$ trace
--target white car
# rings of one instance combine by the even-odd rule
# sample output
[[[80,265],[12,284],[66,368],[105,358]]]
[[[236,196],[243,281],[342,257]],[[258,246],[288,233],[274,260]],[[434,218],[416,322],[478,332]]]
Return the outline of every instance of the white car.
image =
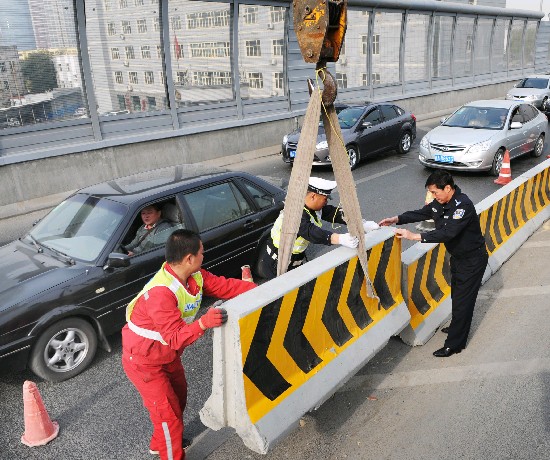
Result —
[[[499,175],[505,151],[508,150],[511,159],[529,152],[536,158],[543,154],[545,136],[548,129],[548,121],[545,115],[532,105],[515,101],[493,100],[480,100],[464,105],[447,118],[442,120],[442,124],[428,132],[420,142],[419,162],[427,168],[437,168],[462,171],[488,171],[494,175]]]
[[[529,103],[543,111],[550,111],[550,75],[533,75],[523,79],[507,92],[506,100],[511,100]]]

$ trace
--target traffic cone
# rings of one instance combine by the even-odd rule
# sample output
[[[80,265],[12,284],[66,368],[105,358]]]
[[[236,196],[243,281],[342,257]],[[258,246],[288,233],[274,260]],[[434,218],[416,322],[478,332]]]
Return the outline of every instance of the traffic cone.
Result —
[[[250,266],[249,265],[245,265],[241,267],[242,271],[242,279],[243,281],[254,282],[251,272]]]
[[[418,224],[415,228],[420,231],[423,232],[427,232],[431,231],[435,229],[435,225],[434,221],[430,219],[430,220],[423,221]],[[431,193],[431,192],[428,191],[425,198],[425,205],[427,205],[433,201],[433,197]]]
[[[25,431],[21,438],[21,442],[26,445],[32,447],[44,445],[56,438],[59,432],[59,426],[57,422],[51,420],[46,410],[42,399],[36,384],[30,381],[25,381],[23,387],[24,415],[25,427]]]
[[[511,175],[510,160],[509,153],[506,149],[504,156],[500,171],[499,176],[494,182],[495,184],[504,185],[510,183],[512,179]]]

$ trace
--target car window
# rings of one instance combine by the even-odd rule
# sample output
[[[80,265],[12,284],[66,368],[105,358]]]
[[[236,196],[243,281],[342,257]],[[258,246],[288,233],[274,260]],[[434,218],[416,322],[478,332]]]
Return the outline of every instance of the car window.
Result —
[[[520,81],[517,86],[519,88],[528,88],[543,89],[547,88],[548,84],[548,79],[542,78],[527,78]]]
[[[405,112],[405,110],[399,107],[394,105],[393,107],[395,111],[396,111],[399,116],[403,115]]]
[[[264,209],[273,206],[273,201],[272,196],[260,188],[256,186],[254,186],[244,180],[243,182],[246,188],[250,194],[253,198],[256,204],[260,209]]]
[[[524,123],[524,117],[520,110],[520,108],[519,106],[515,108],[512,114],[511,121],[512,122],[517,122]]]
[[[128,211],[126,206],[104,198],[100,198],[83,194],[77,194],[64,201],[55,208],[30,231],[29,237],[38,244],[45,247],[66,255],[74,259],[90,262],[94,261],[99,255]]]
[[[186,200],[200,232],[216,227],[240,218],[253,212],[242,193],[231,183],[227,182],[225,183],[216,185],[185,194],[185,200]]]
[[[385,120],[390,120],[397,117],[399,115],[398,114],[395,110],[394,106],[386,105],[381,105],[380,108],[381,110]]]
[[[373,125],[377,125],[378,124],[382,121],[381,118],[380,111],[376,108],[375,108],[366,115],[363,121],[364,122],[369,122]]]

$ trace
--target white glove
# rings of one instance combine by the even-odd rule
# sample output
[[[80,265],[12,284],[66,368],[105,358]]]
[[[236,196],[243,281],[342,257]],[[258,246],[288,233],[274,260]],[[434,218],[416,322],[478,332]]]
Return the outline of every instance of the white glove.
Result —
[[[362,221],[364,232],[367,233],[373,230],[379,229],[380,227],[376,222],[372,221],[368,221],[364,219]]]
[[[346,234],[339,234],[339,240],[338,240],[340,245],[353,249],[357,248],[359,242],[358,238],[353,236],[348,233],[344,233]]]

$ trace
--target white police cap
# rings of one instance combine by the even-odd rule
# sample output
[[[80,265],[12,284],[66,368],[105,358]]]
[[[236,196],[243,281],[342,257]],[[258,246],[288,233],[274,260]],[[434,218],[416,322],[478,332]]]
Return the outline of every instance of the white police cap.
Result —
[[[308,184],[308,190],[315,193],[326,196],[330,196],[331,192],[337,187],[336,181],[332,181],[321,178],[315,177],[310,177]]]

